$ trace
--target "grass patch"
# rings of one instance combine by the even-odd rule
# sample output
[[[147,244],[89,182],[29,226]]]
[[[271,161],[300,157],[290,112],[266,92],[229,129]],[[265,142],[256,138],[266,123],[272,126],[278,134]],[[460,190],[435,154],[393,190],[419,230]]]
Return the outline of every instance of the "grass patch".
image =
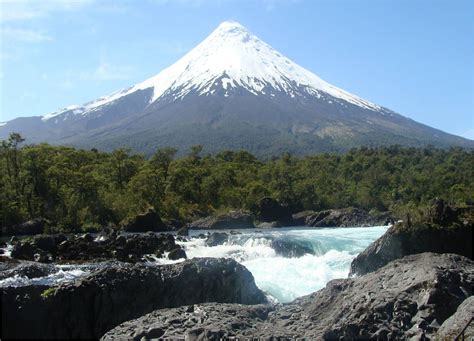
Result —
[[[46,299],[54,295],[55,294],[57,289],[55,287],[51,287],[45,290],[41,293],[41,297],[44,299]]]

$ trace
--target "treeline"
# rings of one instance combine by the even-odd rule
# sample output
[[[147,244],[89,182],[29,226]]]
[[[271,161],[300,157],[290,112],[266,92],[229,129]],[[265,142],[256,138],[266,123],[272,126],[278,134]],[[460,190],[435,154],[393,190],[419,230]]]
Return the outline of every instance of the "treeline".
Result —
[[[0,217],[2,226],[8,226],[39,217],[47,219],[53,227],[63,231],[93,228],[115,224],[144,211],[151,206],[157,210],[165,221],[188,221],[199,216],[235,209],[242,209],[254,212],[259,199],[268,195],[288,206],[292,211],[315,210],[353,206],[369,210],[398,212],[425,204],[435,197],[442,197],[457,205],[471,204],[474,197],[474,152],[456,148],[446,150],[431,148],[405,148],[398,146],[354,149],[344,154],[322,154],[304,157],[295,157],[289,154],[263,161],[244,151],[226,151],[213,155],[204,155],[201,145],[192,147],[186,157],[175,159],[176,150],[172,148],[159,149],[149,160],[121,148],[109,153],[43,144],[26,146],[20,134],[11,134],[9,139],[1,142],[0,157]]]

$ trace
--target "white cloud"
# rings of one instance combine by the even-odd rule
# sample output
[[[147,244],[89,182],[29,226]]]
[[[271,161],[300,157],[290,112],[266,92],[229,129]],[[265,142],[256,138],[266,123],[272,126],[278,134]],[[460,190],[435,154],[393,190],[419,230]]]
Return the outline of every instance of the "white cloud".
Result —
[[[474,128],[470,129],[464,132],[459,135],[468,139],[474,140]]]
[[[150,0],[151,2],[159,5],[163,5],[176,4],[194,7],[199,7],[203,5],[211,3],[223,2],[226,0],[213,0],[215,1],[207,0]]]
[[[5,27],[0,29],[0,37],[3,39],[18,41],[31,42],[36,43],[54,40],[47,34],[30,29],[21,29],[15,28]]]
[[[59,88],[59,89],[64,90],[69,90],[73,88],[74,87],[74,83],[70,80],[69,79],[62,81],[58,83],[57,84]]]
[[[92,71],[83,72],[79,73],[79,79],[82,80],[108,81],[113,80],[119,80],[130,79],[132,75],[133,67],[129,66],[119,65],[113,65],[103,60],[101,60],[98,66]]]
[[[276,10],[275,9],[279,6],[285,4],[295,4],[301,1],[299,0],[260,0],[260,2],[264,4],[265,10],[270,11]]]
[[[85,6],[90,4],[95,0],[13,0],[0,0],[0,17],[2,21],[19,21],[30,20],[36,18],[46,17],[54,12],[69,11],[75,11],[81,9]]]

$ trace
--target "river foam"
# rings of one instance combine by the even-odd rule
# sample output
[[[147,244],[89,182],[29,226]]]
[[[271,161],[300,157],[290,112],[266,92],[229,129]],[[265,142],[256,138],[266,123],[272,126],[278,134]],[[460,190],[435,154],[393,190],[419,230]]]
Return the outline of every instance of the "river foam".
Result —
[[[241,230],[239,234],[230,235],[228,241],[222,245],[211,247],[205,246],[205,239],[192,239],[186,242],[179,242],[184,248],[189,258],[200,257],[232,258],[246,266],[253,275],[258,287],[279,302],[288,302],[298,297],[311,293],[324,287],[328,281],[337,278],[346,278],[349,272],[350,264],[353,258],[387,230],[386,226],[379,227],[355,228],[345,228],[303,229],[287,228],[267,230]],[[307,254],[301,257],[288,258],[277,254],[271,246],[271,241],[280,239],[312,248],[314,254]],[[191,235],[202,233],[202,231],[192,231]]]
[[[197,236],[207,232],[212,233],[217,231],[190,231],[191,238],[178,242],[185,250],[188,258],[208,257],[219,258],[232,258],[245,266],[252,274],[258,287],[266,293],[273,300],[279,302],[289,302],[296,298],[313,292],[322,288],[332,279],[347,277],[352,259],[386,231],[387,226],[361,228],[283,228],[263,230],[252,230],[220,231],[228,234],[228,240],[220,246],[206,246],[206,239]],[[101,263],[56,265],[49,275],[36,278],[29,278],[17,275],[0,280],[0,287],[11,286],[40,285],[57,285],[67,282],[72,282],[108,265],[110,263]],[[312,250],[311,254],[306,254],[301,257],[289,257],[277,253],[271,241],[280,241],[290,245],[298,246],[305,250]],[[184,260],[168,260],[165,253],[164,259],[149,255],[145,264],[152,266],[176,263]],[[9,256],[11,244],[4,251]]]

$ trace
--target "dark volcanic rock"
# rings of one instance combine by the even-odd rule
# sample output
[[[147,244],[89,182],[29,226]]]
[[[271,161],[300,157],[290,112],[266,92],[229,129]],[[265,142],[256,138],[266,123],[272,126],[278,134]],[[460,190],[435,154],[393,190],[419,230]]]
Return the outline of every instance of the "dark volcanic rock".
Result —
[[[57,250],[59,244],[67,239],[67,237],[63,234],[57,234],[53,235],[39,235],[34,237],[32,241],[32,244],[36,247],[46,252],[51,253],[55,253]]]
[[[169,252],[168,257],[168,259],[172,260],[185,259],[187,258],[185,251],[180,247],[177,247]]]
[[[243,335],[250,336],[253,334],[245,334],[247,329],[251,330],[251,327],[267,319],[269,313],[275,309],[270,305],[256,305],[250,306],[235,304],[225,304],[207,303],[198,305],[180,307],[178,308],[157,310],[138,319],[126,322],[105,334],[101,340],[139,340],[143,337],[147,339],[151,338],[151,334],[158,330],[162,333],[159,337],[171,339],[197,340],[218,339],[236,335]]]
[[[270,222],[262,222],[257,225],[257,228],[264,229],[275,228],[289,226],[289,225],[290,224],[279,221],[274,221]]]
[[[189,236],[189,229],[186,227],[182,227],[177,231],[177,235],[180,236]]]
[[[280,226],[291,226],[295,224],[292,217],[291,213],[288,207],[282,205],[274,199],[269,197],[263,197],[257,204],[258,219],[262,222],[279,222]]]
[[[412,337],[416,339],[433,338],[440,326],[472,292],[474,281],[474,262],[464,257],[451,254],[440,255],[431,253],[425,253],[406,257],[393,262],[375,272],[354,279],[336,280],[329,282],[325,288],[313,294],[300,298],[289,304],[270,306],[253,306],[205,304],[192,307],[160,310],[135,320],[124,323],[105,334],[103,339],[128,339],[150,338],[149,331],[160,330],[160,337],[176,339],[197,339],[238,337],[244,339],[259,338],[263,339],[280,338],[289,339],[302,338],[310,340],[401,339],[408,339]]]
[[[240,211],[231,211],[231,212],[215,216],[211,216],[197,220],[189,224],[188,227],[191,229],[238,229],[255,228],[253,216],[248,213]]]
[[[123,223],[123,227],[124,231],[129,232],[146,232],[148,231],[161,232],[170,230],[167,225],[163,223],[159,214],[152,208],[150,208],[144,213],[136,216]]]
[[[405,229],[398,225],[394,225],[381,237],[373,243],[352,261],[350,275],[359,275],[374,271],[393,260],[403,257],[407,255],[425,252],[449,253],[457,253],[472,258],[472,227],[462,226],[445,229],[441,228],[421,227],[413,229]]]
[[[140,261],[143,256],[147,254],[154,254],[158,256],[162,256],[164,252],[168,252],[181,247],[176,244],[173,236],[169,234],[165,234],[157,235],[151,232],[144,234],[130,235],[126,236],[122,235],[116,236],[115,232],[109,235],[101,236],[96,240],[89,234],[85,234],[81,236],[71,236],[67,238],[63,235],[48,235],[36,236],[31,240],[17,241],[13,244],[12,257],[16,259],[31,260],[38,260],[42,262],[47,262],[56,260],[61,261],[80,261],[117,259],[117,260],[133,262]]]
[[[13,246],[11,253],[11,257],[16,259],[29,260],[34,260],[34,255],[40,251],[37,247],[33,246],[31,242],[27,241],[25,242],[16,242]]]
[[[446,320],[443,323],[439,329],[437,335],[437,340],[454,340],[461,335],[465,327],[469,327],[464,330],[464,340],[472,340],[474,337],[474,323],[472,320],[474,316],[474,295],[465,300],[458,308],[456,312]]]
[[[305,218],[305,225],[316,227],[352,227],[375,226],[386,225],[393,222],[393,221],[388,212],[373,215],[366,211],[361,209],[350,207],[350,208],[326,210],[307,215]]]
[[[19,235],[30,235],[43,234],[46,222],[43,218],[36,218],[38,219],[33,219],[17,225],[12,226],[8,226],[2,227],[2,236]]]
[[[293,221],[294,221],[296,225],[298,225],[302,226],[307,225],[306,219],[310,216],[312,216],[317,213],[316,212],[311,210],[306,210],[308,211],[303,211],[296,213],[292,215]]]
[[[435,209],[430,211],[424,222],[418,223],[402,222],[396,224],[387,230],[385,234],[374,242],[354,259],[351,265],[351,274],[364,274],[376,270],[391,261],[411,254],[415,254],[425,252],[448,253],[455,253],[468,257],[472,259],[472,240],[473,222],[468,220],[462,220],[458,213],[457,218],[453,218],[454,210],[450,208],[439,209],[439,202],[436,202]],[[442,227],[432,222],[440,222],[445,223],[449,221],[454,225]],[[437,215],[441,213],[441,217]]]
[[[301,242],[292,240],[282,239],[275,239],[271,241],[271,246],[275,251],[279,255],[286,257],[301,257],[307,254],[314,254],[314,251],[310,244],[305,244]]]
[[[65,284],[53,289],[42,286],[16,288],[12,287],[2,288],[2,338],[76,338],[97,338],[118,324],[130,319],[137,318],[156,309],[168,307],[175,307],[206,302],[256,304],[266,302],[265,296],[256,286],[252,275],[247,269],[231,259],[220,259],[203,258],[185,261],[181,263],[156,267],[121,264],[98,271],[72,284]],[[159,333],[156,329],[150,333]]]
[[[214,232],[208,236],[205,242],[206,245],[211,247],[223,244],[224,243],[228,241],[229,236],[227,233],[221,232]]]
[[[33,278],[43,277],[48,275],[54,272],[54,266],[52,265],[39,263],[35,262],[25,261],[21,261],[17,262],[2,262],[0,268],[0,280],[16,276],[26,277],[30,279]]]

